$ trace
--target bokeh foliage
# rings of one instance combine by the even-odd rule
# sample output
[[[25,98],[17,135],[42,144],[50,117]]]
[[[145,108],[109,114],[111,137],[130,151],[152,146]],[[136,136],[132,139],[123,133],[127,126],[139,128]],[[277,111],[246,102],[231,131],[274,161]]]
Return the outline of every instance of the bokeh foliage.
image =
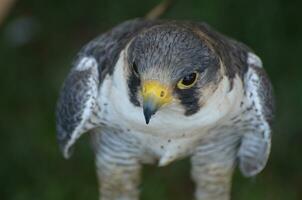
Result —
[[[143,16],[151,8],[158,3],[158,0],[143,1],[139,0],[127,0],[123,1],[113,0],[19,0],[11,11],[5,22],[0,28],[0,84],[1,88],[0,109],[0,151],[0,199],[7,200],[41,199],[46,200],[63,200],[97,199],[98,192],[92,152],[88,146],[89,140],[86,135],[78,144],[74,155],[68,162],[62,158],[55,139],[54,112],[57,96],[62,82],[68,71],[73,57],[83,44],[107,29],[127,19]],[[173,8],[163,16],[169,18],[205,21],[220,31],[251,46],[263,60],[265,67],[273,82],[277,101],[277,108],[272,153],[267,167],[260,175],[252,179],[245,179],[237,172],[235,176],[233,191],[234,199],[257,200],[276,200],[280,199],[295,200],[302,199],[302,130],[301,122],[302,100],[301,58],[302,48],[302,1],[294,0],[210,0],[177,0]],[[148,166],[144,169],[142,187],[142,200],[162,200],[166,199],[181,200],[192,199],[193,186],[189,177],[189,160],[183,160],[163,168]]]

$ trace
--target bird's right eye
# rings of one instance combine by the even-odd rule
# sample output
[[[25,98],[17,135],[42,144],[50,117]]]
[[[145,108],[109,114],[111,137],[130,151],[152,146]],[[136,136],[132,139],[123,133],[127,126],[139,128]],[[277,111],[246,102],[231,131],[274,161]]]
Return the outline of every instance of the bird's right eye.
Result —
[[[188,89],[194,86],[196,82],[198,77],[198,73],[196,72],[192,72],[194,73],[189,74],[184,77],[177,83],[177,87],[180,89]]]
[[[132,65],[132,66],[134,73],[138,76],[139,76],[138,67],[137,69],[137,65],[134,61]]]

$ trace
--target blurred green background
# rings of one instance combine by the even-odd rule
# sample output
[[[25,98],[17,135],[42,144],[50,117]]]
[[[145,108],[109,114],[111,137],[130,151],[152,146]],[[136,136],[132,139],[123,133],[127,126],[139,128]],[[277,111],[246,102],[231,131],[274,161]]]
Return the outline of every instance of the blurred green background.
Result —
[[[69,160],[64,160],[59,152],[55,136],[54,111],[59,89],[69,69],[71,61],[78,50],[87,42],[102,32],[127,19],[144,16],[159,0],[144,1],[140,0],[42,0],[18,0],[0,27],[0,84],[1,88],[0,109],[0,200],[42,199],[47,200],[68,200],[97,199],[98,191],[92,152],[88,144],[90,139],[86,136],[78,143],[74,156]],[[232,191],[233,199],[258,200],[302,200],[302,126],[301,122],[302,100],[302,68],[301,64],[302,54],[302,1],[286,0],[255,0],[251,1],[235,0],[178,0],[163,18],[169,18],[205,21],[220,31],[251,46],[263,60],[266,69],[274,85],[277,102],[277,113],[274,130],[272,152],[268,165],[260,175],[251,179],[243,178],[237,170]],[[143,200],[185,200],[192,199],[193,185],[190,180],[188,160],[183,160],[163,168],[146,165],[143,175],[143,182],[141,187]]]

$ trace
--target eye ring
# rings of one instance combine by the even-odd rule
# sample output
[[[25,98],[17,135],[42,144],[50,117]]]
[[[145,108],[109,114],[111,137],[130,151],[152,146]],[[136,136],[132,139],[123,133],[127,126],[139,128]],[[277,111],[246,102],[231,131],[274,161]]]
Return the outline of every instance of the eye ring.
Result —
[[[138,68],[135,62],[133,62],[132,67],[133,71],[135,74],[135,75],[139,76],[139,73]]]
[[[194,73],[189,74],[184,77],[177,83],[177,87],[180,89],[188,89],[194,86],[197,81],[198,75],[200,75],[196,72],[192,72]]]

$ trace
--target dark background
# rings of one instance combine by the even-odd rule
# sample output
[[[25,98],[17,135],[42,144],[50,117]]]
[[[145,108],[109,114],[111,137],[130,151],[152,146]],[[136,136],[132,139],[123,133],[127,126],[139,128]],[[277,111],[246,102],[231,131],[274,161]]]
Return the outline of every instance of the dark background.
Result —
[[[56,143],[54,123],[54,112],[57,96],[63,80],[67,74],[72,59],[81,46],[97,35],[124,20],[142,16],[160,1],[156,0],[145,1],[139,0],[126,0],[122,1],[112,0],[19,0],[12,8],[5,20],[0,26],[0,137],[0,200],[42,199],[47,200],[63,200],[97,199],[98,192],[92,151],[89,147],[88,137],[84,136],[77,145],[76,152],[70,160],[63,159]],[[286,0],[255,0],[251,1],[235,0],[199,0],[178,0],[172,9],[165,14],[163,18],[185,19],[207,22],[218,30],[247,44],[261,57],[274,85],[277,102],[277,112],[273,137],[272,151],[268,165],[260,175],[251,179],[243,178],[240,173],[236,172],[232,191],[233,199],[258,200],[276,200],[280,199],[295,200],[302,199],[302,130],[301,126],[302,96],[301,64],[302,54],[302,1]],[[143,172],[142,200],[183,200],[192,199],[193,185],[190,180],[188,159],[162,168],[147,165]]]

